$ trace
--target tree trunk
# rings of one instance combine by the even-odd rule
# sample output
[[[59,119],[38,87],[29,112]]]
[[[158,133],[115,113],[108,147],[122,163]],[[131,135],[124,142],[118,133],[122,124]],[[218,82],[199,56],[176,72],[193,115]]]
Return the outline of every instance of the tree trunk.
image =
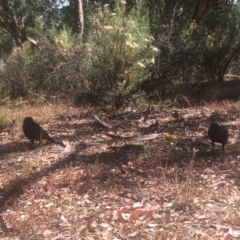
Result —
[[[84,27],[83,9],[83,0],[74,0],[74,15],[75,21],[74,32],[78,34],[80,37],[81,38],[82,38]]]
[[[194,12],[192,16],[192,20],[196,21],[196,23],[199,23],[203,18],[203,17],[208,10],[219,1],[217,0],[197,0],[197,2]]]

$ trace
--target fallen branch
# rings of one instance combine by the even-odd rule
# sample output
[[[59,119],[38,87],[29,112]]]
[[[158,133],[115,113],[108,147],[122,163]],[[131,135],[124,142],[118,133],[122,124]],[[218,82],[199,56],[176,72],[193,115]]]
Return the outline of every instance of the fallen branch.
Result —
[[[98,143],[69,143],[68,141],[64,141],[63,143],[66,147],[64,149],[59,155],[59,156],[58,160],[61,161],[71,156],[74,156],[79,147],[83,147],[86,148],[88,146],[94,146],[100,144]]]
[[[94,113],[93,115],[98,122],[102,125],[107,128],[111,129],[115,126],[112,126],[108,124],[102,120],[100,120]]]
[[[135,137],[130,140],[132,141],[146,141],[153,140],[157,138],[162,135],[162,133],[160,134],[155,134],[145,135],[141,137]]]

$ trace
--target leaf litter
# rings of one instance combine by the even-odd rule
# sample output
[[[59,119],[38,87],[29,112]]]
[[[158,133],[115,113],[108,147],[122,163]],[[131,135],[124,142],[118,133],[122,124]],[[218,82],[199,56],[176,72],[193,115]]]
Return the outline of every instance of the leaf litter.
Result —
[[[1,217],[0,235],[2,239],[75,239],[239,239],[240,218],[239,207],[240,200],[239,187],[240,177],[238,133],[236,126],[239,126],[237,111],[234,116],[230,110],[223,110],[219,107],[219,120],[229,128],[230,138],[224,154],[218,144],[213,150],[206,135],[209,124],[216,111],[216,106],[213,110],[210,106],[181,109],[167,109],[155,107],[147,117],[133,109],[127,109],[118,112],[95,110],[94,114],[88,109],[72,108],[74,114],[70,114],[68,109],[62,110],[60,115],[55,111],[45,128],[59,141],[64,141],[65,147],[44,143],[42,147],[36,145],[33,150],[28,150],[28,143],[21,131],[21,126],[14,126],[13,131],[0,133],[1,167],[0,177]]]

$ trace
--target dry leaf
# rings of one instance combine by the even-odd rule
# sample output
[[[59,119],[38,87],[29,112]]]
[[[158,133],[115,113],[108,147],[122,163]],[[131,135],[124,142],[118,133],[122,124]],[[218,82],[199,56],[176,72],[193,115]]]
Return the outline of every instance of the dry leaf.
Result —
[[[129,220],[136,220],[138,216],[139,216],[145,212],[145,211],[141,209],[136,209],[138,210],[133,211],[130,216]]]
[[[53,233],[53,232],[49,230],[45,230],[43,233],[44,236],[46,237],[51,234]]]
[[[152,228],[154,228],[158,226],[158,224],[156,223],[148,223],[147,225]]]
[[[60,219],[65,222],[67,222],[67,220],[62,214],[60,218]]]
[[[47,204],[43,207],[48,208],[54,205],[54,203],[52,202]]]

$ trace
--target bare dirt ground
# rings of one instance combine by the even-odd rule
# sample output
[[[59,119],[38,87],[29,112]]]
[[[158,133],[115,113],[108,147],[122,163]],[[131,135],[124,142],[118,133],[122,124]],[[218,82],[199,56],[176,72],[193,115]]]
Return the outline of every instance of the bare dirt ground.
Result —
[[[177,239],[240,239],[240,167],[239,120],[240,112],[237,104],[223,103],[212,103],[199,107],[190,107],[181,109],[155,104],[148,113],[129,108],[116,112],[110,109],[72,107],[61,105],[34,107],[24,105],[0,108],[0,112],[15,123],[11,126],[0,130],[0,239],[59,239],[105,239],[109,240],[138,239]],[[24,137],[21,127],[22,121],[25,116],[32,116],[56,141],[65,141],[68,147],[49,143],[44,141],[42,146],[37,143],[30,149],[29,141]],[[218,143],[213,150],[206,134],[209,124],[216,121],[227,126],[230,134],[229,140],[224,153]]]

